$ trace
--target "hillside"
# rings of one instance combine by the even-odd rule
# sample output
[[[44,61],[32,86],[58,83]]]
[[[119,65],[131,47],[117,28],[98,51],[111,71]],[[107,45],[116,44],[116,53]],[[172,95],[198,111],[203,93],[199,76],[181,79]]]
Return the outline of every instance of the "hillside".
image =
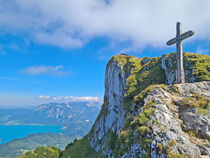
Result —
[[[187,83],[179,85],[175,84],[175,74],[176,62],[175,53],[160,57],[148,58],[141,58],[125,55],[114,56],[108,63],[106,68],[105,87],[104,103],[98,116],[90,132],[81,140],[69,145],[61,154],[61,158],[75,158],[79,157],[81,158],[118,157],[124,158],[145,157],[197,157],[210,155],[210,142],[209,144],[210,134],[208,128],[210,125],[209,117],[210,119],[210,56],[191,53],[184,53],[185,78]]]
[[[0,144],[0,157],[3,158],[14,158],[18,156],[19,156],[27,151],[33,150],[39,146],[48,146],[50,145],[55,146],[61,149],[64,149],[67,144],[73,140],[69,137],[68,137],[53,133],[42,133],[40,134],[32,134],[24,138],[18,139],[16,139],[5,144]]]
[[[44,157],[49,158],[59,158],[60,153],[60,149],[56,147],[52,146],[47,147],[45,146],[39,146],[41,147],[37,147],[34,151],[29,151],[19,157],[16,158],[46,158]]]

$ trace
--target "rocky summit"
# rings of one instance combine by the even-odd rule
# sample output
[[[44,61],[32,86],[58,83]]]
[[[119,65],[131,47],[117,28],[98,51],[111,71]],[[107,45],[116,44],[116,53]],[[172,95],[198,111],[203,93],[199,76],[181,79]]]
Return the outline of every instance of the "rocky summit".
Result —
[[[210,56],[191,53],[184,53],[184,63],[186,84],[175,84],[176,80],[176,58],[174,53],[164,55],[160,57],[146,58],[148,57],[141,58],[125,55],[125,54],[112,57],[108,63],[106,68],[105,87],[104,103],[98,116],[90,132],[82,139],[68,145],[65,150],[61,153],[61,158],[98,158],[102,157],[113,158],[139,158],[143,157],[162,158],[166,157],[177,158],[189,158],[210,157],[210,133],[209,129],[210,125]]]

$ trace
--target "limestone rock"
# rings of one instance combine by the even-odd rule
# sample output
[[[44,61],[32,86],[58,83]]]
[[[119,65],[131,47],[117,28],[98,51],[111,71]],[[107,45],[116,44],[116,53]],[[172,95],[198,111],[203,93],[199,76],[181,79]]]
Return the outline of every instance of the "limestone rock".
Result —
[[[95,123],[88,136],[88,141],[91,147],[96,151],[101,153],[109,158],[113,158],[116,153],[122,158],[128,158],[141,157],[146,155],[153,158],[164,158],[170,155],[175,156],[185,155],[193,158],[210,156],[210,144],[208,141],[210,137],[209,129],[210,125],[210,117],[209,108],[204,109],[206,115],[199,114],[197,108],[184,105],[184,100],[188,98],[193,98],[195,94],[206,98],[210,98],[210,81],[199,82],[174,85],[153,85],[151,84],[163,83],[164,79],[166,84],[173,84],[175,81],[176,71],[174,66],[176,61],[174,54],[166,55],[161,58],[145,58],[136,63],[144,64],[137,67],[127,64],[125,58],[116,61],[112,58],[107,65],[106,71],[104,103],[101,111]],[[208,78],[208,72],[205,70],[204,76],[200,76],[195,73],[191,73],[197,71],[194,65],[194,55],[191,54],[184,58],[186,71],[185,73],[187,82],[199,81]],[[148,80],[149,78],[144,82],[144,77],[149,73],[151,69],[160,71],[160,64],[164,71],[163,80]],[[130,62],[135,63],[136,57],[120,55],[124,57],[129,58]],[[150,65],[152,61],[156,61],[152,68]],[[128,96],[128,89],[130,94],[135,94],[135,96]],[[196,133],[201,135],[201,137],[197,137]],[[151,85],[149,88],[144,84]],[[142,77],[138,75],[145,73]],[[133,86],[130,90],[128,86]],[[144,91],[142,87],[147,87]],[[110,142],[115,143],[110,146]],[[157,76],[151,76],[157,79]],[[126,138],[121,138],[122,135]],[[130,99],[129,101],[125,99]],[[137,93],[138,88],[139,92]]]
[[[192,53],[184,53],[184,64],[185,78],[185,82],[187,83],[191,83],[206,80],[210,80],[210,72],[207,65],[206,67],[205,64],[206,63],[210,63],[210,59],[209,56],[205,55],[201,55]],[[165,54],[163,55],[161,59],[161,65],[165,72],[166,78],[166,84],[172,84],[176,82],[176,68],[177,68],[176,54],[174,53],[169,54],[171,55]]]
[[[97,151],[101,150],[105,145],[106,145],[107,141],[105,136],[110,130],[114,132],[119,133],[124,124],[125,115],[125,111],[122,105],[123,103],[124,92],[125,86],[126,76],[125,78],[125,73],[122,73],[122,66],[115,62],[110,62],[110,66],[109,64],[106,69],[105,88],[104,105],[104,109],[102,109],[101,114],[98,114],[102,117],[98,117],[92,130],[92,134],[89,138],[89,142],[92,148],[93,148]]]

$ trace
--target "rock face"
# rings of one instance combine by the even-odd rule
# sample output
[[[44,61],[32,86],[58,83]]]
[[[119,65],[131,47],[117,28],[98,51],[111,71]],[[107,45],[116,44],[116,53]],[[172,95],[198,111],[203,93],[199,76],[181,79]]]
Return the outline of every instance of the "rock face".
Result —
[[[116,62],[111,61],[107,67],[106,69],[105,88],[105,93],[103,109],[99,115],[98,119],[96,121],[93,130],[92,128],[92,133],[90,137],[89,136],[89,141],[92,148],[93,148],[97,151],[101,150],[105,145],[107,141],[105,137],[107,133],[111,130],[113,132],[119,133],[124,124],[125,115],[125,111],[122,105],[123,103],[124,93],[126,78],[125,74],[123,73],[122,72],[123,67]]]
[[[91,148],[109,158],[119,157],[124,158],[149,157],[155,158],[174,157],[190,157],[195,158],[205,156],[210,156],[209,130],[210,124],[210,70],[210,56],[198,55],[191,53],[184,54],[185,66],[185,74],[186,82],[196,82],[177,85],[165,85],[174,83],[176,71],[174,54],[169,55],[165,55],[160,58],[140,58],[124,55],[115,56],[108,62],[106,70],[104,103],[99,115],[87,137],[89,143]]]
[[[209,56],[205,55],[201,55],[192,53],[184,53],[184,64],[185,78],[185,82],[188,83],[196,82],[205,80],[209,80],[210,76],[209,77],[210,73],[208,66],[206,65],[205,67],[205,64],[210,62]],[[167,84],[171,84],[175,83],[176,79],[176,55],[177,54],[173,53],[169,55],[168,54],[164,54],[161,59],[161,65],[165,72],[166,76],[166,82]],[[204,74],[201,74],[202,73]]]
[[[209,138],[210,117],[210,113],[203,115],[198,113],[195,107],[182,107],[184,106],[182,102],[186,97],[191,98],[196,93],[200,95],[205,95],[210,102],[210,82],[200,82],[198,83],[189,83],[182,85],[174,85],[171,87],[167,87],[163,88],[157,87],[144,99],[145,104],[152,99],[154,100],[155,111],[150,120],[148,124],[152,124],[150,136],[151,138],[151,157],[165,157],[165,154],[169,154],[169,155],[174,153],[178,154],[182,154],[191,157],[198,157],[202,154],[210,156],[210,147],[208,142]],[[204,140],[190,134],[189,133],[191,132],[198,132]],[[178,90],[180,93],[170,90],[170,88],[178,87]],[[206,154],[202,153],[201,147],[202,145],[202,149],[205,148]],[[158,145],[162,147],[160,151]],[[173,144],[170,144],[170,141],[173,141]],[[155,119],[155,124],[152,123]]]

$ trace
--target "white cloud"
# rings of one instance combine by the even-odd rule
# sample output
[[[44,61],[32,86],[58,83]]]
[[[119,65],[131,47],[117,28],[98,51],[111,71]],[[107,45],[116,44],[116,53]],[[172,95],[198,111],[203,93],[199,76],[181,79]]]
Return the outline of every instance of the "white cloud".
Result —
[[[69,71],[64,71],[64,69],[63,71],[64,67],[63,65],[59,65],[57,66],[34,66],[27,68],[23,70],[22,71],[27,74],[30,75],[43,75],[58,76],[63,76],[69,73]]]
[[[21,96],[0,96],[0,107],[11,107],[26,106],[37,106],[43,104],[45,104],[53,102],[61,103],[78,102],[88,102],[87,106],[92,107],[90,106],[94,106],[101,107],[102,103],[102,98],[89,96],[80,97],[68,96],[64,97],[50,96],[41,95],[37,97]]]
[[[56,45],[60,47],[66,48],[67,47],[73,47],[71,48],[77,47],[81,47],[82,45],[82,41],[81,43],[80,39],[72,38],[69,34],[69,36],[64,34],[66,33],[61,31],[60,32],[56,32],[53,34],[49,34],[44,32],[40,33],[37,33],[35,36],[38,41],[44,44],[47,44]]]
[[[99,97],[87,96],[80,97],[70,96],[59,97],[53,96],[47,96],[42,95],[38,96],[38,99],[45,100],[46,100],[50,102],[56,101],[57,102],[91,102],[89,103],[94,102],[101,102],[101,99]]]
[[[45,96],[41,95],[37,97],[40,99],[46,99],[46,100],[50,99],[50,96]]]
[[[116,42],[131,41],[133,47],[138,48],[142,48],[148,45],[161,47],[165,46],[166,41],[175,36],[175,25],[177,21],[183,22],[183,31],[191,29],[195,31],[194,39],[199,38],[204,38],[209,39],[210,35],[210,0],[204,0],[154,0],[101,0],[47,0],[43,1],[39,0],[9,0],[11,1],[0,0],[0,29],[8,33],[27,32],[29,37],[33,40],[40,43],[55,45],[65,48],[69,48],[80,47],[89,40],[97,36],[105,36]]]
[[[87,106],[92,107],[92,106],[96,106],[100,108],[103,102],[102,98],[90,96],[74,97],[76,96],[66,96],[62,97],[58,96],[47,96],[41,95],[37,97],[39,99],[37,99],[38,101],[46,104],[47,103],[54,102],[58,103],[62,103],[79,102],[88,102]]]

